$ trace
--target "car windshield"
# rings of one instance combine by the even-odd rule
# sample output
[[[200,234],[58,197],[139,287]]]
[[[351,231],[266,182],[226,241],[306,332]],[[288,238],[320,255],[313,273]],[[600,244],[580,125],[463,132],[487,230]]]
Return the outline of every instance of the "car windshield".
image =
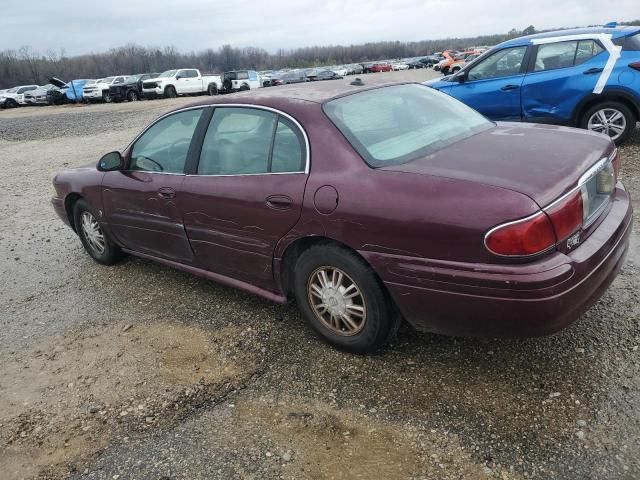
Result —
[[[370,166],[377,167],[405,163],[424,156],[480,132],[494,127],[494,124],[479,113],[447,95],[425,86],[416,84],[408,84],[375,89],[329,101],[324,107],[325,112]]]
[[[17,92],[19,87],[15,87],[10,89],[5,93],[15,93]]]
[[[172,77],[175,75],[176,71],[177,70],[169,70],[164,72],[159,75],[159,78],[163,78]]]
[[[107,77],[99,81],[99,83],[110,83],[116,78],[114,77]]]

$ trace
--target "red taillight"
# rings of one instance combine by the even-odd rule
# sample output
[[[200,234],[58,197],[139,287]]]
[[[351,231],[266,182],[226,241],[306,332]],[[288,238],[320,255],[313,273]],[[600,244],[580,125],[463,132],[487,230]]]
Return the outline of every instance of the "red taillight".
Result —
[[[494,254],[505,256],[524,256],[533,255],[542,252],[555,245],[556,239],[552,224],[547,216],[543,212],[523,220],[506,224],[495,228],[488,233],[485,239],[485,245]]]
[[[582,191],[579,190],[546,209],[547,214],[551,220],[558,241],[562,241],[578,230],[582,225],[584,217]]]
[[[640,62],[632,62],[634,63],[630,63],[629,66],[631,68],[640,71]]]

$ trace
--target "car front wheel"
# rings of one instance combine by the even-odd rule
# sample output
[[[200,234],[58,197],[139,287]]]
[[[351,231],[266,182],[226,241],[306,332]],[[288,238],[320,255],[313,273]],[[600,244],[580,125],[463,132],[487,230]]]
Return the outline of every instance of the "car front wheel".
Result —
[[[589,130],[607,135],[617,144],[621,144],[631,135],[636,123],[636,119],[632,111],[625,105],[619,102],[612,101],[598,104],[588,109],[582,117],[580,126]]]
[[[341,350],[361,354],[373,352],[386,344],[397,330],[400,320],[391,300],[373,271],[359,256],[349,250],[330,245],[320,245],[305,251],[298,259],[295,270],[295,292],[296,300],[302,312],[313,329],[326,341]]]
[[[117,263],[120,259],[122,254],[120,248],[112,242],[105,230],[98,221],[94,212],[86,201],[82,200],[78,200],[74,207],[74,223],[77,232],[86,251],[93,259],[102,264],[109,265]]]

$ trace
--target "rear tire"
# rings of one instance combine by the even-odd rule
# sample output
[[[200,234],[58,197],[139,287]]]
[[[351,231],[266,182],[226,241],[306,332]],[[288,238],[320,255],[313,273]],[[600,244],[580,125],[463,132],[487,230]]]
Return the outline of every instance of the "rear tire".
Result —
[[[295,265],[294,291],[297,303],[301,311],[313,329],[326,341],[338,349],[358,354],[370,353],[379,349],[387,343],[396,332],[401,320],[391,299],[373,270],[360,257],[350,250],[331,245],[317,245],[302,253]]]
[[[596,132],[606,134],[618,145],[627,140],[635,128],[637,120],[634,114],[625,104],[615,101],[607,101],[597,104],[591,107],[584,112],[580,121],[580,127]]]
[[[97,219],[99,218],[89,204],[85,200],[81,199],[75,203],[73,211],[74,224],[78,235],[87,253],[97,262],[106,265],[111,265],[116,263],[122,258],[122,251],[110,238]]]
[[[213,96],[218,94],[218,92],[217,85],[213,84],[209,84],[211,85],[208,85],[207,92],[209,96]]]

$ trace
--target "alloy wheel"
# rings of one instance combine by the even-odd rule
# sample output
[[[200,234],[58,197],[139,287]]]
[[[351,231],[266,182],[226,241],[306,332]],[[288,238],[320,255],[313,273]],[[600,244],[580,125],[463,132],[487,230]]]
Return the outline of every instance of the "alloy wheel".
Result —
[[[99,224],[93,215],[89,212],[82,212],[81,219],[82,233],[89,246],[96,254],[101,255],[105,252],[105,241],[104,234]]]
[[[362,292],[352,278],[343,271],[335,267],[323,266],[318,268],[311,274],[307,283],[307,297],[313,312],[323,325],[335,333],[342,336],[351,336],[357,334],[364,328],[367,317],[366,306]]]
[[[616,109],[612,108],[605,108],[598,110],[589,118],[587,126],[589,130],[608,135],[612,140],[616,140],[625,132],[627,125],[626,119],[623,113]]]

